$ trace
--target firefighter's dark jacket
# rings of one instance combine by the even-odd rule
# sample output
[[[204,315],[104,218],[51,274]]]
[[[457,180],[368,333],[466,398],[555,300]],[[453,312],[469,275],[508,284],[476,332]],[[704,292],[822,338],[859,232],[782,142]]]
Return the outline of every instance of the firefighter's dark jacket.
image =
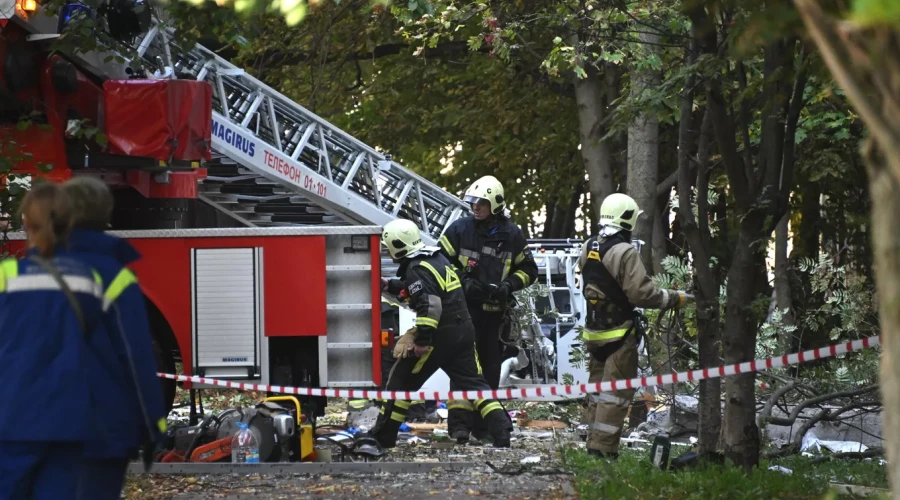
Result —
[[[480,222],[469,216],[457,220],[449,226],[439,241],[442,249],[457,268],[463,280],[477,280],[483,285],[496,285],[507,284],[513,293],[534,284],[538,274],[538,269],[521,229],[506,217],[499,217],[490,222]],[[491,302],[480,296],[468,296],[469,302]]]
[[[406,286],[411,307],[416,313],[416,344],[422,346],[431,346],[432,335],[439,325],[446,326],[470,319],[460,280],[455,268],[444,255],[435,249],[430,255],[424,254],[405,259],[397,273]]]

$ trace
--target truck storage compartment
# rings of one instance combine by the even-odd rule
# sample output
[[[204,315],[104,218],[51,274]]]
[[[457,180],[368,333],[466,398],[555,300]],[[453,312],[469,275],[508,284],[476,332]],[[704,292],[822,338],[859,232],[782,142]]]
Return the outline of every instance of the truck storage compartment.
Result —
[[[104,130],[108,140],[110,153],[151,158],[162,161],[192,161],[207,160],[211,158],[212,89],[208,83],[200,81],[176,80],[108,80],[103,84],[104,98]]]
[[[210,249],[192,249],[193,271],[194,330],[196,361],[195,369],[209,377],[251,378],[259,373],[260,309],[260,285],[259,258],[260,248],[214,248]]]

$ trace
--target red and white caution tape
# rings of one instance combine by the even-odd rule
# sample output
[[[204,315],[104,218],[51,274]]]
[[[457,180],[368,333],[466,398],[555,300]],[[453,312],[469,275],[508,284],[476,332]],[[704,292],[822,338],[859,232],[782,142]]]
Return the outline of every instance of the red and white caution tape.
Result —
[[[245,390],[263,391],[284,394],[361,399],[412,400],[487,399],[508,400],[535,397],[558,396],[578,396],[591,393],[613,392],[619,390],[672,384],[678,382],[689,382],[755,372],[762,370],[788,366],[869,348],[880,345],[880,337],[874,336],[841,344],[760,360],[725,366],[647,377],[574,385],[550,385],[516,389],[441,392],[443,391],[396,391],[329,389],[277,386],[233,382],[209,378],[159,373],[160,377],[181,381]]]

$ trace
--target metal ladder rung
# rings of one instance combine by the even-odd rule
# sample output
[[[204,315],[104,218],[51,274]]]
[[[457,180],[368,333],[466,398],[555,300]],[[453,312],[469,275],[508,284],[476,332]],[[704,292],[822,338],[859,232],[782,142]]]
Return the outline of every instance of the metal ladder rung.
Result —
[[[327,304],[327,310],[372,310],[372,304]]]
[[[337,342],[333,343],[326,343],[327,348],[332,349],[361,349],[365,348],[367,349],[373,347],[373,342]]]
[[[326,271],[370,271],[373,267],[370,265],[326,265]]]
[[[374,382],[370,381],[329,381],[325,386],[329,388],[334,387],[340,388],[355,387],[375,387],[377,386]]]

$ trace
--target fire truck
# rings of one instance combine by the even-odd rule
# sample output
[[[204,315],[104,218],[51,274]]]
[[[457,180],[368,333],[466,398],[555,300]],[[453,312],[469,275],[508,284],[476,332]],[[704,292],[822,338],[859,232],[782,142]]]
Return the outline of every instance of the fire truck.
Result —
[[[380,227],[399,216],[416,222],[427,244],[434,245],[447,226],[469,210],[461,200],[301,106],[204,47],[175,47],[173,28],[159,22],[146,0],[107,0],[98,10],[70,0],[53,16],[36,0],[0,0],[0,144],[15,145],[16,178],[44,177],[59,182],[80,174],[99,177],[112,188],[116,203],[112,232],[130,240],[144,256],[134,267],[146,299],[160,370],[173,374],[180,363],[181,373],[266,385],[351,388],[379,387],[390,362],[391,331],[404,332],[397,308],[384,305],[378,281],[389,272],[379,240]],[[572,273],[578,246],[557,243],[537,259],[552,292],[545,305],[563,304],[562,314],[537,321],[533,338],[548,337],[555,344],[573,345],[583,306]],[[84,15],[98,19],[118,46],[75,55],[52,51],[52,43]],[[14,254],[23,251],[23,234],[6,234],[5,250]],[[552,382],[563,380],[555,365],[533,381]],[[319,415],[324,411],[325,399],[306,398]],[[175,382],[163,381],[169,402],[174,398]],[[21,116],[30,116],[31,127],[20,128]],[[567,346],[560,362],[564,367],[571,350]]]
[[[380,386],[382,379],[381,225],[400,216],[417,222],[427,243],[435,244],[445,228],[467,209],[458,198],[415,174],[201,46],[172,47],[173,31],[155,19],[148,4],[140,0],[111,0],[96,12],[77,2],[68,3],[53,17],[35,0],[0,0],[0,142],[17,146],[15,176],[45,177],[58,182],[81,174],[101,178],[113,189],[116,203],[112,232],[130,240],[144,256],[134,267],[146,298],[161,371],[174,372],[179,362],[183,373],[268,385],[362,388]],[[100,16],[110,35],[132,51],[110,49],[73,56],[51,51],[53,41],[82,15]],[[6,250],[14,254],[23,250],[22,234],[9,234]],[[127,54],[134,56],[123,64],[109,57]],[[88,126],[96,129],[90,137],[76,130]],[[22,116],[29,116],[33,126],[19,127]],[[166,381],[167,396],[174,396],[175,384]],[[321,412],[325,401],[306,401]],[[100,132],[107,140],[95,141]]]

